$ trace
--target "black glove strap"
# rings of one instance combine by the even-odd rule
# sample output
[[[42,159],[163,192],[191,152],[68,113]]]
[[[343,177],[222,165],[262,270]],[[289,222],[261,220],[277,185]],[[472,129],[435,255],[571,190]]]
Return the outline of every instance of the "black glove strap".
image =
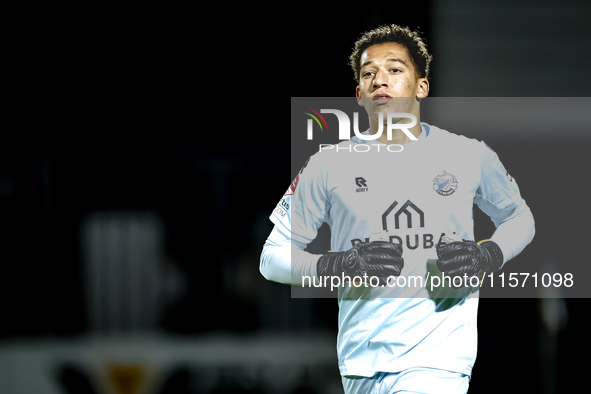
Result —
[[[503,264],[504,260],[503,254],[501,250],[497,244],[493,241],[487,239],[482,241],[478,242],[478,245],[488,251],[491,257],[491,268],[493,272],[499,270]]]

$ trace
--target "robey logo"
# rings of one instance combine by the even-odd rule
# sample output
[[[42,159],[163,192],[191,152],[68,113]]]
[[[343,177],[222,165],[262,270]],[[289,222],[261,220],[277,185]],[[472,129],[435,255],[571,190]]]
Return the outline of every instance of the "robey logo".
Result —
[[[367,182],[363,177],[356,177],[355,179],[355,183],[357,187],[356,191],[357,193],[362,192],[366,192],[368,191]]]

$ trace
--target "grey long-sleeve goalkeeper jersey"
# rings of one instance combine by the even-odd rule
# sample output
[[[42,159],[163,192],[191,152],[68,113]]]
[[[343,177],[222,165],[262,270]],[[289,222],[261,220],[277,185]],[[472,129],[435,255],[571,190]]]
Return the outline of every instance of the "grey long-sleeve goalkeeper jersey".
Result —
[[[269,218],[275,225],[263,249],[260,270],[267,279],[283,283],[302,284],[302,276],[315,276],[318,256],[302,251],[316,236],[320,225],[325,221],[331,227],[331,251],[346,251],[357,242],[369,240],[372,234],[384,232],[387,240],[403,244],[404,269],[391,288],[343,286],[339,288],[339,330],[337,348],[341,375],[370,376],[377,372],[395,372],[415,366],[438,368],[470,375],[476,357],[477,339],[476,324],[479,287],[454,289],[429,286],[429,277],[442,277],[436,266],[436,244],[442,234],[456,234],[462,238],[473,240],[473,205],[477,204],[494,222],[496,230],[490,238],[501,247],[505,263],[522,251],[534,236],[533,215],[521,196],[515,179],[505,170],[496,153],[483,142],[468,138],[422,123],[422,131],[418,140],[404,145],[401,153],[376,141],[367,141],[355,137],[311,156]]]

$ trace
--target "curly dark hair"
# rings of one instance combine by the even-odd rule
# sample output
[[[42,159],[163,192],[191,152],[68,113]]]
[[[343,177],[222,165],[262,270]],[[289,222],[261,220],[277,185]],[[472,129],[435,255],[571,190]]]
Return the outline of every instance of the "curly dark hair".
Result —
[[[387,42],[394,42],[406,47],[412,62],[419,78],[424,78],[428,79],[429,71],[429,65],[433,56],[429,54],[425,43],[417,31],[412,31],[408,28],[392,24],[390,25],[383,25],[365,33],[355,42],[353,51],[349,58],[351,66],[354,72],[355,81],[359,83],[360,63],[360,59],[363,52],[370,46]]]

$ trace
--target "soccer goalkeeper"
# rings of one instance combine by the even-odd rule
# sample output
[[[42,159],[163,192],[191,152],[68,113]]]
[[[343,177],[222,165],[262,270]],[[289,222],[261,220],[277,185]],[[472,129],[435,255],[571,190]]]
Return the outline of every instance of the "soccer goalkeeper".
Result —
[[[442,300],[441,293],[432,292],[425,286],[381,286],[394,278],[406,283],[412,278],[445,275],[451,278],[478,278],[500,269],[523,250],[534,236],[534,219],[514,179],[509,175],[495,152],[483,142],[460,136],[420,121],[420,100],[429,94],[428,74],[431,57],[419,34],[395,25],[381,27],[366,33],[356,42],[350,60],[357,83],[356,98],[369,115],[370,127],[363,138],[356,136],[339,144],[342,149],[328,149],[312,155],[269,218],[275,225],[261,253],[260,271],[268,280],[289,284],[301,284],[304,277],[349,276],[352,284],[339,286],[339,331],[337,341],[339,365],[345,393],[466,393],[476,356],[478,288],[458,281]],[[473,240],[473,209],[474,203],[493,220],[497,230],[486,240]],[[329,223],[331,232],[331,252],[321,255],[310,254],[303,249],[315,238],[321,223]],[[405,129],[395,129],[391,135],[382,132],[387,112],[412,114],[418,121]],[[357,286],[357,278],[376,278],[376,286]],[[396,153],[379,147],[399,145],[405,149]],[[366,186],[361,194],[355,184],[360,177]],[[364,145],[367,149],[352,149]]]

